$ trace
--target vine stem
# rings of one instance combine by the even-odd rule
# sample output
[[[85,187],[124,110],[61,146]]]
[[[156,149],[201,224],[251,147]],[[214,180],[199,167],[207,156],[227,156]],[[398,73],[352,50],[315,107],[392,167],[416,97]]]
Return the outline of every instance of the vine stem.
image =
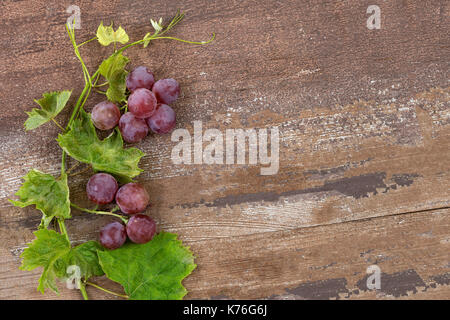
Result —
[[[78,47],[78,48],[84,45],[85,44],[86,44],[92,41],[97,39],[97,37],[94,37],[76,46]]]
[[[213,33],[212,37],[207,41],[203,41],[199,42],[195,41],[191,41],[178,38],[173,37],[169,37],[165,36],[164,37],[158,36],[152,39],[152,40],[163,39],[168,39],[182,42],[192,44],[201,44],[199,45],[207,44],[211,42],[215,39],[215,33]]]
[[[75,164],[67,170],[66,169],[66,174],[68,174],[76,168],[82,163],[80,162],[78,162]]]
[[[66,128],[67,131],[69,129],[78,113],[79,109],[83,107],[90,93],[92,86],[93,86],[92,81],[93,78],[96,78],[95,84],[97,82],[99,74],[99,69],[91,76],[90,76],[86,66],[78,50],[78,47],[75,41],[73,28],[72,31],[66,24],[66,27],[69,37],[74,48],[75,54],[80,61],[82,66],[84,79],[85,81],[85,86],[83,90],[78,98]],[[63,149],[62,153],[61,166],[61,174],[65,174],[66,158],[66,153]]]
[[[101,87],[109,84],[109,82],[107,81],[101,84],[93,86],[95,87]]]
[[[118,214],[113,213],[108,211],[102,211],[92,210],[85,208],[83,208],[79,206],[72,203],[70,205],[74,208],[84,212],[101,215],[108,215],[116,217],[120,219],[126,224],[129,221],[126,218]]]
[[[84,300],[89,300],[86,289],[85,284],[80,282],[80,291],[82,295]]]
[[[57,219],[59,227],[61,232],[66,238],[69,243],[70,243],[70,241],[67,230],[65,226],[64,220],[59,218]]]
[[[58,128],[62,130],[62,132],[65,132],[65,129],[53,118],[51,118],[51,119]]]
[[[85,282],[86,284],[94,287],[107,293],[120,297],[128,299],[129,297],[126,295],[120,294],[109,290],[99,286],[93,283],[89,282]]]
[[[106,92],[105,91],[97,90],[93,90],[96,92],[101,94],[106,95]]]
[[[88,166],[87,167],[77,172],[69,174],[68,176],[72,177],[83,173],[87,171],[92,167]],[[69,172],[69,171],[70,170],[66,171]]]
[[[182,42],[186,43],[203,45],[212,42],[215,38],[215,33],[213,33],[211,38],[207,41],[203,41],[199,42],[186,40],[178,38],[172,37],[162,36],[158,36],[158,33],[156,33],[150,36],[150,37],[139,40],[124,46],[116,51],[115,51],[113,55],[118,54],[122,52],[128,48],[133,46],[154,40],[161,39],[168,39]]]

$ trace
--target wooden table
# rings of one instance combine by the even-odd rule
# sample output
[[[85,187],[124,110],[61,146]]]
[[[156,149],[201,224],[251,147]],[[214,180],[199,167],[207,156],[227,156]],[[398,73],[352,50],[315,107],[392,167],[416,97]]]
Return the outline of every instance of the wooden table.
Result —
[[[167,1],[35,1],[1,1],[0,6],[0,98],[1,104],[0,197],[0,299],[32,299],[81,298],[78,292],[62,288],[59,297],[49,291],[43,297],[36,289],[40,270],[28,272],[18,270],[20,253],[38,225],[41,215],[35,208],[17,209],[7,201],[19,188],[22,177],[31,167],[57,175],[60,168],[60,150],[55,140],[58,130],[52,123],[27,133],[23,129],[27,111],[36,106],[32,102],[47,91],[73,89],[71,107],[83,88],[82,72],[65,32],[68,5],[75,4],[81,8],[81,29],[76,31],[79,43],[93,36],[100,21],[122,25],[134,41],[151,30],[150,18],[170,18],[178,7],[188,12],[186,18],[170,35],[195,40],[208,39],[213,31],[218,36],[211,45],[199,46],[161,40],[146,48],[132,48],[125,53],[132,61],[130,66],[147,65],[158,78],[173,77],[182,85],[182,96],[175,105],[178,118],[177,127],[193,131],[193,121],[202,121],[203,129],[214,128],[222,132],[231,128],[280,128],[279,171],[273,175],[260,175],[261,165],[173,164],[170,153],[176,144],[169,135],[159,136],[151,135],[138,145],[147,155],[140,161],[144,172],[137,178],[150,192],[152,205],[148,212],[158,223],[158,229],[178,233],[196,254],[198,267],[184,282],[189,291],[186,298],[339,299],[450,299],[450,138],[450,106],[449,65],[450,3],[446,1],[268,1],[235,0]],[[99,227],[110,219],[73,211],[73,219],[66,222],[73,243],[96,238]],[[91,72],[111,51],[93,42],[84,46],[81,52]],[[71,177],[71,200],[81,205],[89,206],[84,189],[90,172]],[[366,285],[368,266],[377,265],[381,273],[381,290],[369,290]],[[375,4],[381,8],[381,29],[367,29],[368,6]],[[104,97],[94,93],[85,106],[88,111]],[[121,290],[118,285],[99,277],[94,281],[114,290]],[[93,299],[111,298],[90,287],[88,291]],[[65,124],[71,111],[68,107],[57,119]]]

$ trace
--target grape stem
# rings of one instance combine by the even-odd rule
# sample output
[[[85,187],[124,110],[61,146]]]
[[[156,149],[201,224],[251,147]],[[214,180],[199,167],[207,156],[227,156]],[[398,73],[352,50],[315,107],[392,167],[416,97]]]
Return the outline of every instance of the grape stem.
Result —
[[[80,61],[82,66],[83,73],[85,84],[85,86],[76,103],[71,116],[65,130],[68,130],[72,124],[75,118],[78,113],[79,109],[83,107],[90,93],[92,86],[93,86],[92,81],[93,78],[96,78],[95,84],[98,80],[99,75],[99,69],[94,73],[92,77],[90,76],[86,66],[80,55],[75,39],[75,33],[73,27],[72,29],[66,24],[66,29],[69,35],[69,37],[74,48],[75,54]],[[62,153],[61,168],[61,174],[65,173],[66,155],[64,149]]]
[[[87,171],[92,167],[88,166],[83,169],[77,172],[69,174],[69,176],[72,176],[70,177],[78,175]],[[69,172],[69,171],[70,170],[66,171]]]
[[[122,52],[128,48],[132,46],[148,42],[148,43],[153,40],[164,39],[168,39],[182,42],[186,43],[203,45],[212,42],[215,38],[215,33],[213,33],[211,38],[209,40],[200,42],[181,39],[180,38],[161,36],[157,36],[160,34],[156,33],[148,37],[144,37],[144,39],[139,40],[129,44],[121,48],[114,53],[114,54],[118,54]]]
[[[75,164],[67,170],[66,169],[66,174],[68,174],[76,168],[82,163],[80,162],[78,162]]]
[[[129,221],[126,218],[118,214],[116,214],[112,212],[106,211],[102,211],[92,210],[85,208],[83,208],[75,204],[71,203],[70,205],[74,208],[84,212],[101,215],[110,215],[116,217],[120,219],[126,224]]]
[[[58,128],[62,130],[62,132],[65,132],[65,129],[53,118],[50,119],[55,123],[55,124]]]
[[[64,219],[60,218],[57,218],[57,219],[61,234],[63,234],[68,242],[70,243],[70,241],[67,230],[65,226]]]
[[[192,44],[201,44],[199,45],[207,44],[211,42],[215,39],[215,33],[213,33],[212,37],[207,41],[200,41],[202,42],[195,41],[191,41],[178,38],[173,37],[169,37],[165,36],[166,37],[161,37],[161,36],[153,38],[153,40],[162,39],[168,39],[182,42]]]
[[[86,281],[85,284],[92,286],[107,293],[120,297],[127,299],[130,298],[126,295],[117,293],[104,288],[97,285],[93,283]]]
[[[120,106],[120,110],[125,110],[124,113],[127,113],[128,111],[128,104],[127,103],[125,104],[121,107]]]
[[[106,92],[104,91],[99,90],[95,89],[94,91],[101,94],[106,95]]]
[[[94,85],[94,87],[101,87],[109,84],[109,82],[107,81],[103,83],[98,85]]]
[[[84,45],[85,44],[86,44],[92,41],[97,39],[97,37],[94,37],[76,46],[78,47],[78,48]]]
[[[84,300],[89,300],[86,289],[85,284],[80,282],[80,291],[82,295]]]

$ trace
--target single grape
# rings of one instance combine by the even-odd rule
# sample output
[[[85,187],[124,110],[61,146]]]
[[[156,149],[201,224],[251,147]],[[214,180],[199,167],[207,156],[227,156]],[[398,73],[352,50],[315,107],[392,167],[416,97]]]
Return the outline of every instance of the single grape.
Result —
[[[126,231],[129,238],[132,242],[140,244],[146,243],[150,241],[153,237],[156,231],[156,225],[155,221],[148,216],[141,214],[136,214],[131,217],[128,222],[126,227]]]
[[[89,180],[86,186],[86,190],[88,198],[92,201],[98,204],[105,204],[109,203],[113,201],[115,196],[118,189],[118,183],[112,175],[105,173],[99,173],[92,176]]]
[[[126,227],[121,223],[117,222],[113,222],[108,224],[101,228],[100,233],[100,242],[102,246],[108,249],[112,250],[116,249],[120,247],[125,243],[127,235]]]
[[[159,134],[163,134],[168,133],[175,127],[176,121],[176,116],[174,110],[169,106],[165,104],[158,104],[157,108],[155,112],[151,117],[146,119],[147,124],[150,129],[154,132]]]
[[[94,124],[94,126],[100,130],[108,130],[114,128],[118,124],[120,117],[120,111],[118,107],[113,103],[108,101],[104,101],[95,105],[91,113],[91,118]]]
[[[119,207],[123,213],[129,214],[133,214],[141,212],[145,210],[149,203],[149,196],[147,192],[144,187],[137,183],[128,183],[121,187],[116,194],[116,202]]]
[[[148,132],[148,127],[144,119],[137,118],[131,113],[127,111],[120,119],[119,124],[119,128],[123,138],[126,142],[131,143],[135,143],[140,141],[147,136]]]
[[[144,66],[138,66],[140,67],[136,67],[133,71],[128,74],[126,81],[126,85],[128,89],[132,92],[137,89],[140,88],[145,88],[149,90],[151,90],[155,82],[153,73],[147,68]]]
[[[148,118],[153,114],[156,109],[157,104],[157,100],[153,92],[147,89],[143,88],[139,88],[131,93],[128,99],[128,109],[132,114],[138,118]]]
[[[152,90],[156,97],[159,103],[167,104],[171,104],[178,98],[180,91],[180,87],[178,83],[175,79],[170,78],[168,79],[162,79],[157,81],[153,86]]]

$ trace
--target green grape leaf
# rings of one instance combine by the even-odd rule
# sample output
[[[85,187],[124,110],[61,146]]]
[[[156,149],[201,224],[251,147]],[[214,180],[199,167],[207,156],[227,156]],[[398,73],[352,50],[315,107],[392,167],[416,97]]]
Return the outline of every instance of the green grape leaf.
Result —
[[[81,275],[87,279],[92,276],[100,276],[104,275],[103,269],[100,266],[98,257],[97,252],[103,250],[103,247],[96,241],[88,241],[73,248],[71,252],[71,259],[69,259],[69,263],[78,265],[81,269]]]
[[[117,128],[105,140],[100,140],[97,135],[89,114],[82,109],[80,111],[80,118],[75,120],[67,133],[63,134],[59,134],[57,140],[62,149],[73,158],[81,162],[91,164],[94,170],[107,172],[117,176],[122,182],[130,181],[143,171],[138,167],[139,159],[145,155],[141,150],[134,148],[124,149],[121,134]]]
[[[121,102],[126,100],[125,92],[126,90],[126,77],[128,72],[125,69],[125,67],[129,61],[129,59],[120,53],[112,55],[101,63],[99,70],[100,74],[107,80],[109,85],[108,89],[106,93],[108,100],[115,102]]]
[[[29,112],[25,112],[28,114],[28,118],[24,124],[26,131],[34,129],[51,120],[57,116],[62,110],[65,106],[70,96],[72,91],[67,91],[56,92],[44,93],[42,98],[38,100],[33,100],[42,108],[34,108]]]
[[[93,276],[100,276],[105,275],[99,263],[97,252],[103,250],[103,247],[96,241],[88,241],[77,246],[72,249],[63,260],[65,266],[75,265],[79,267],[81,272],[81,276],[87,279]]]
[[[55,179],[52,175],[41,172],[35,169],[31,169],[23,178],[24,182],[16,194],[21,199],[17,201],[12,200],[8,200],[14,205],[22,208],[31,205],[36,205],[36,208],[42,212],[43,216],[41,221],[40,228],[47,228],[52,219],[55,217],[66,219],[71,218],[70,209],[69,190],[67,182],[67,175],[63,173],[59,179]]]
[[[157,235],[149,242],[145,244],[136,244],[128,242],[119,249],[108,251],[99,251],[98,254],[100,263],[107,277],[112,280],[121,284],[130,299],[139,300],[178,300],[183,298],[187,292],[181,282],[186,277],[194,270],[196,266],[192,252],[179,241],[176,234],[162,232]]]
[[[49,288],[58,293],[58,291],[55,280],[63,267],[61,264],[57,264],[57,261],[62,257],[68,254],[70,250],[70,244],[64,236],[52,230],[42,229],[34,232],[36,239],[32,242],[28,244],[28,246],[21,255],[22,261],[21,270],[32,270],[38,267],[43,267],[44,269],[39,281],[38,290],[42,293],[44,293],[46,288]]]
[[[103,61],[100,66],[99,69],[100,74],[106,78],[107,79],[111,78],[118,71],[124,70],[124,69],[126,65],[129,61],[129,59],[121,54],[122,53],[118,53],[112,55]]]
[[[101,45],[106,46],[110,45],[112,43],[121,42],[119,43],[124,44],[129,41],[129,38],[127,34],[123,28],[119,26],[119,27],[115,32],[114,30],[111,23],[111,26],[104,26],[102,21],[102,23],[98,27],[96,35],[98,40]]]

